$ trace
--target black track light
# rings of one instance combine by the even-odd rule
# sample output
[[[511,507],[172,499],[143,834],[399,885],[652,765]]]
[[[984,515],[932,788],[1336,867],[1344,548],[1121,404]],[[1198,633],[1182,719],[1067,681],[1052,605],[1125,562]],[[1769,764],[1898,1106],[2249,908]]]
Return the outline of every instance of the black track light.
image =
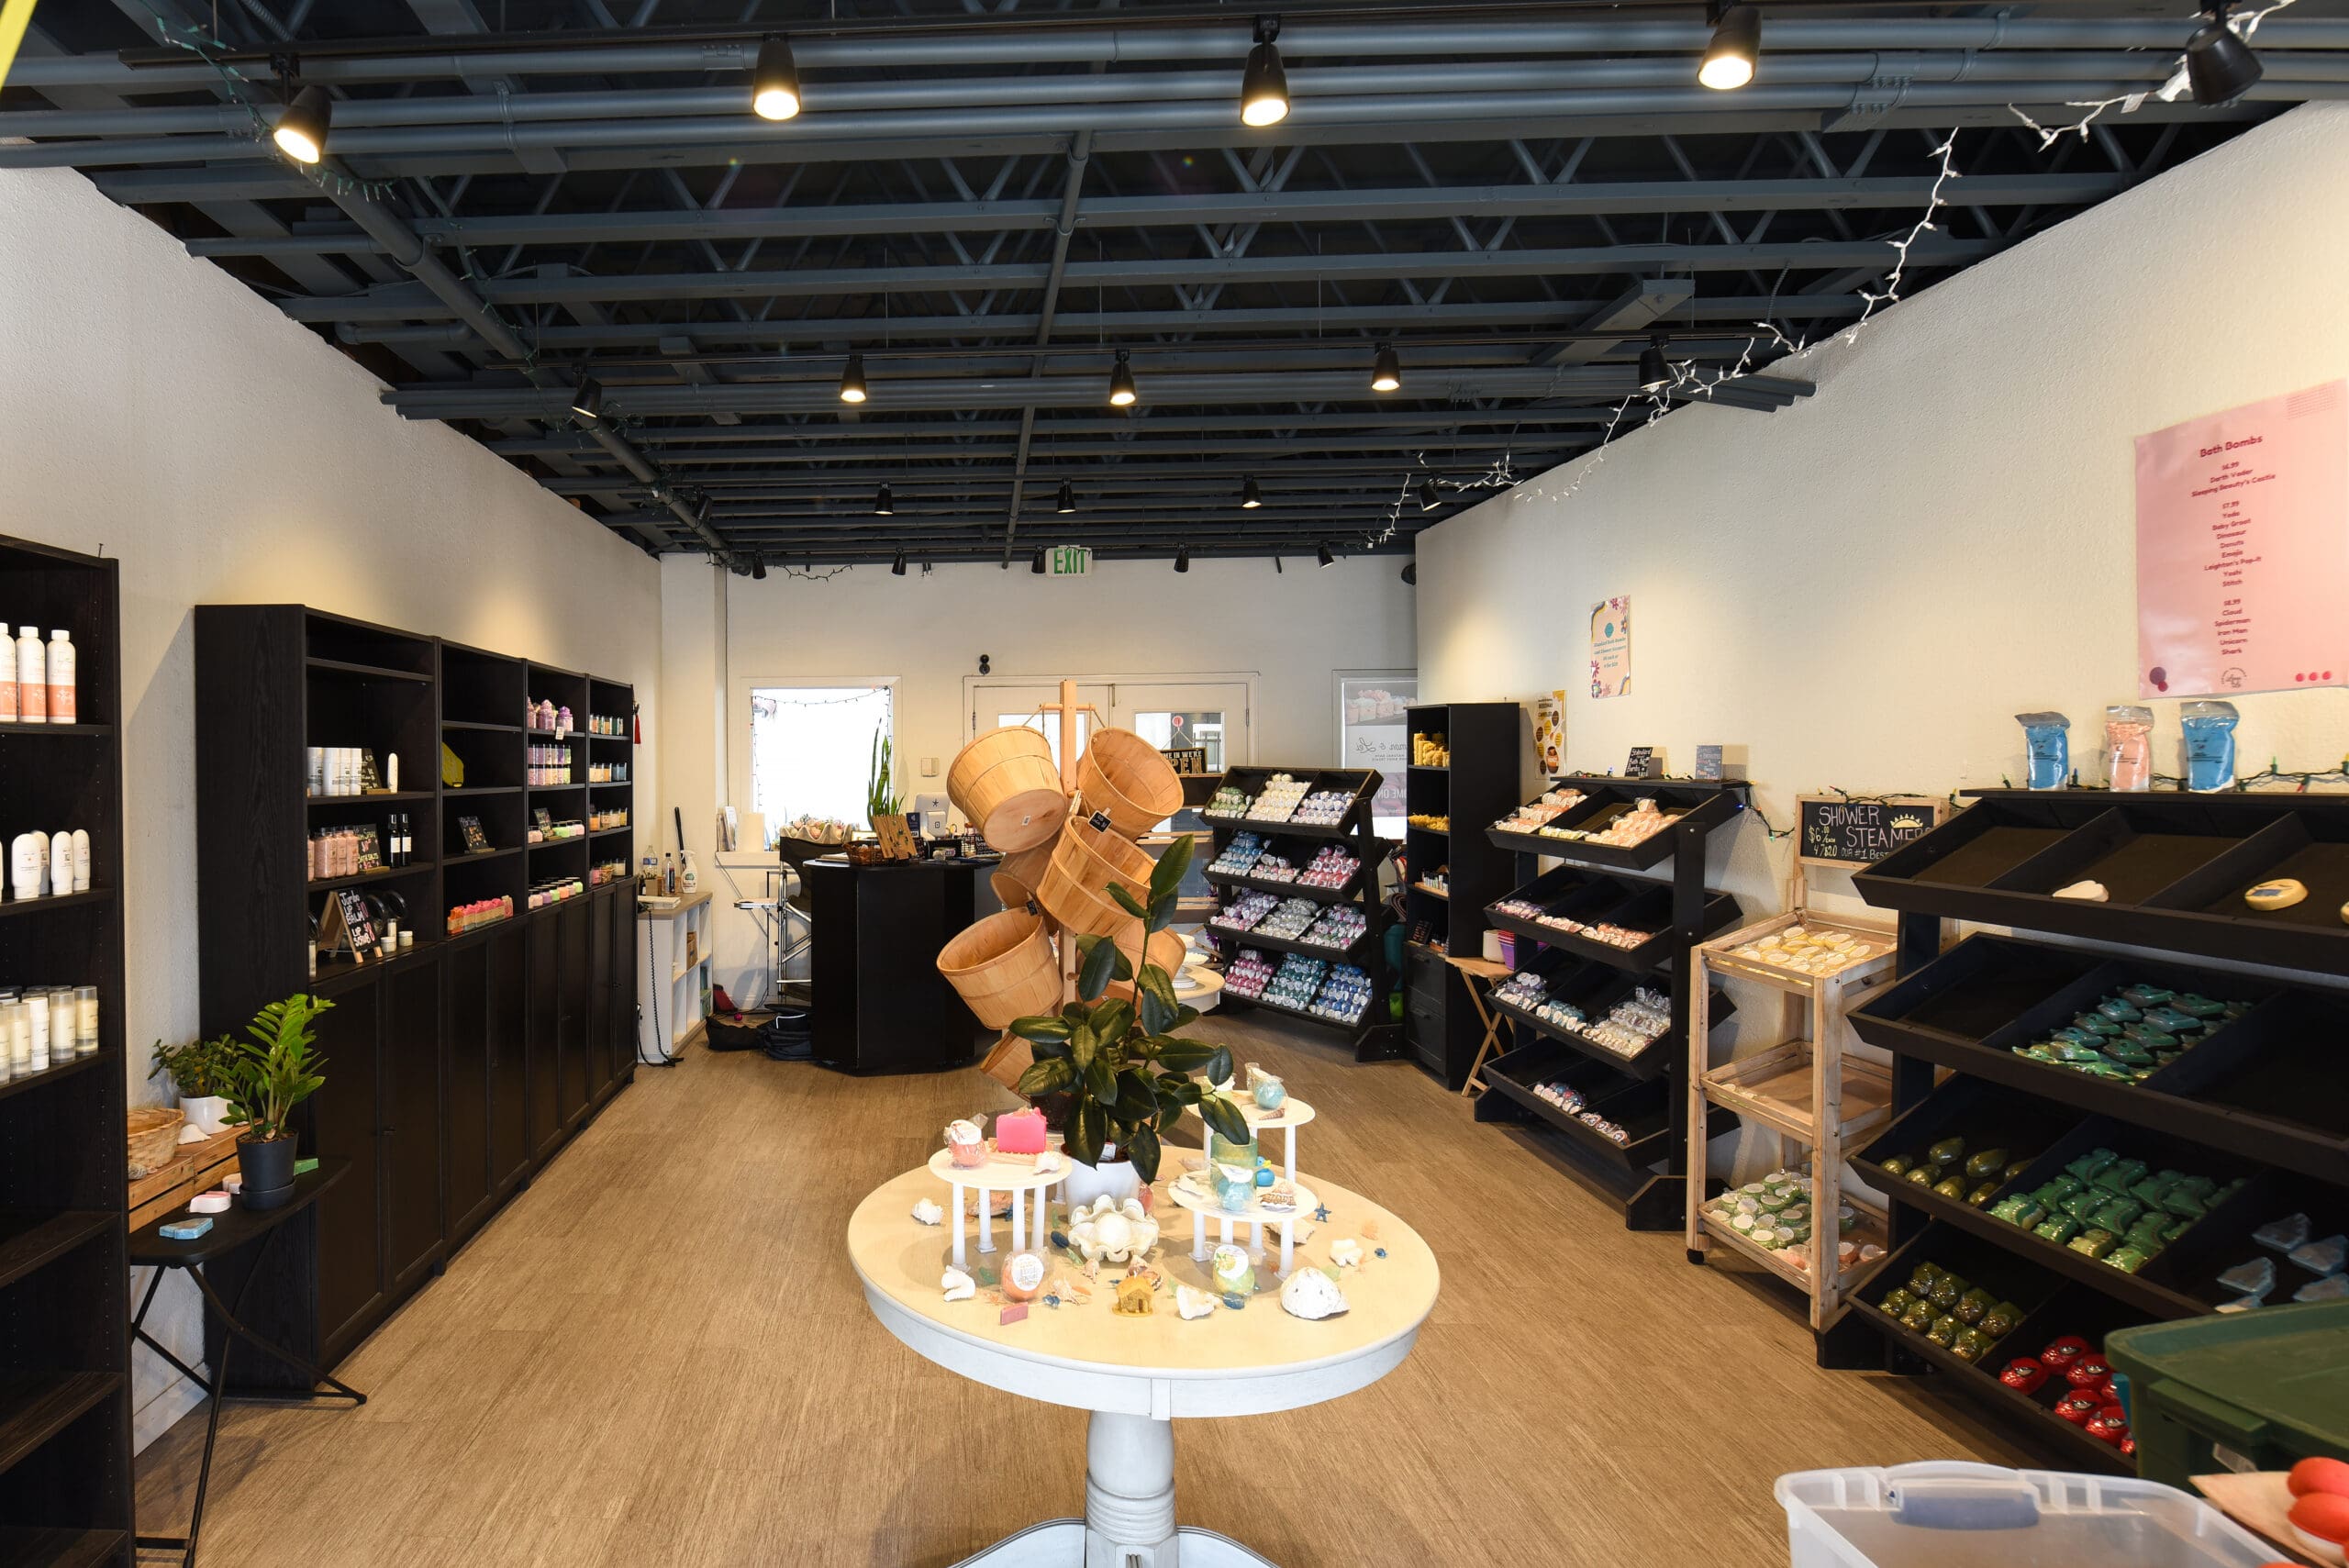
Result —
[[[1077,509],[1072,482],[1063,479],[1059,487],[1055,509],[1061,515],[1074,514]]]
[[[1319,545],[1317,551],[1317,562],[1319,567],[1326,569],[1334,563],[1335,557],[1329,544],[1325,542]]]
[[[1641,351],[1638,361],[1638,380],[1641,390],[1652,394],[1661,392],[1671,384],[1674,377],[1664,352],[1664,339],[1656,337]]]
[[[900,550],[896,553],[890,569],[893,575],[902,577],[907,573],[907,560],[904,551]]]
[[[1441,491],[1434,477],[1431,475],[1423,479],[1418,487],[1417,493],[1423,511],[1436,509],[1442,503]]]
[[[767,575],[765,562],[763,555],[753,555],[751,562],[750,575],[753,581],[763,581]]]
[[[1136,403],[1138,395],[1130,361],[1130,351],[1122,348],[1116,351],[1116,360],[1111,377],[1108,402],[1112,406],[1128,407]]]
[[[860,351],[850,355],[840,384],[839,395],[842,402],[860,405],[868,400],[863,360]]]
[[[1190,559],[1187,546],[1178,547],[1174,568],[1177,573],[1187,573],[1190,569]]]
[[[1254,33],[1255,43],[1247,59],[1241,96],[1241,115],[1245,126],[1260,128],[1276,125],[1289,115],[1290,102],[1285,70],[1275,41],[1281,26],[1277,16],[1259,16],[1256,20]]]
[[[708,495],[703,495],[696,505],[695,513],[696,521],[704,528],[707,528],[711,525],[714,512],[714,503]]]
[[[2253,50],[2227,22],[2228,0],[2219,0],[2210,10],[2210,19],[2191,37],[2186,50],[2188,75],[2194,101],[2201,106],[2216,106],[2232,102],[2261,79],[2265,70]]]
[[[1760,49],[1760,13],[1754,5],[1712,0],[1709,6],[1713,30],[1697,75],[1701,85],[1724,92],[1747,86],[1755,76]]]
[[[589,373],[582,373],[576,384],[571,406],[573,412],[584,421],[592,422],[599,417],[603,403],[604,392],[600,383]]]
[[[1418,579],[1416,562],[1412,561],[1405,564],[1400,573],[1400,579],[1406,585],[1416,585]]]
[[[1047,571],[1047,560],[1045,547],[1040,546],[1033,551],[1030,567],[1031,574],[1044,575]]]
[[[894,516],[893,499],[890,486],[885,483],[878,487],[874,506],[874,514],[877,516]]]
[[[771,34],[761,42],[754,71],[751,105],[758,117],[774,122],[794,118],[801,110],[801,88],[795,59],[787,37]]]
[[[1372,390],[1381,393],[1389,393],[1398,390],[1401,384],[1397,354],[1392,343],[1382,343],[1377,346],[1371,384]]]
[[[1241,509],[1259,509],[1264,504],[1264,497],[1257,480],[1251,475],[1244,480],[1240,505]]]
[[[331,118],[331,99],[323,87],[311,84],[301,89],[282,115],[272,134],[276,146],[289,157],[301,163],[313,166],[322,161],[327,146]]]

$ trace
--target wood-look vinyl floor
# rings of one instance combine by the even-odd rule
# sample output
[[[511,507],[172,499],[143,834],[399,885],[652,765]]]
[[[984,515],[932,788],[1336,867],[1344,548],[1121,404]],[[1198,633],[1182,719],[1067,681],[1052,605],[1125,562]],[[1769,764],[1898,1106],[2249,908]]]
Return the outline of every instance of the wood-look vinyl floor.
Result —
[[[916,1357],[872,1320],[841,1245],[847,1217],[865,1191],[925,1159],[947,1118],[1014,1101],[975,1073],[856,1081],[803,1064],[696,1051],[675,1070],[649,1069],[424,1291],[339,1369],[372,1398],[359,1411],[228,1408],[201,1552],[207,1568],[596,1568],[768,1564],[941,1568],[1032,1521],[1082,1513],[1083,1415],[984,1389]],[[1409,1360],[1379,1385],[1334,1403],[1275,1416],[1178,1424],[1180,1517],[1240,1539],[1287,1568],[1469,1563],[1581,1568],[1787,1560],[1771,1481],[1787,1470],[1948,1458],[2026,1462],[1962,1406],[1916,1382],[1819,1369],[1791,1293],[1731,1260],[1692,1268],[1677,1234],[1640,1234],[1557,1169],[1540,1135],[1473,1123],[1468,1106],[1408,1064],[1355,1065],[1327,1031],[1254,1013],[1197,1027],[1286,1077],[1321,1118],[1301,1134],[1300,1167],[1375,1196],[1421,1231],[1442,1261],[1443,1293]],[[201,1406],[139,1458],[139,1525],[151,1533],[182,1528],[202,1446]]]

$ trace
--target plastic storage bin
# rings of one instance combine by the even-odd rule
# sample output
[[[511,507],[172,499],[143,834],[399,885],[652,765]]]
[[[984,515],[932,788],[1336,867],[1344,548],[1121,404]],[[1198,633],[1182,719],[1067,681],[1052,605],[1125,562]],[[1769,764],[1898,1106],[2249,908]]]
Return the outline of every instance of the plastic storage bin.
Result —
[[[2262,1568],[2277,1555],[2208,1504],[2177,1489],[2144,1481],[2004,1468],[1966,1462],[1932,1462],[1892,1467],[1802,1472],[1779,1477],[1774,1493],[1787,1513],[1792,1568],[2078,1568],[2096,1563],[2127,1564],[2129,1568]]]
[[[2130,1380],[2132,1425],[2143,1476],[2177,1486],[2193,1475],[2224,1469],[2288,1470],[2301,1458],[2321,1455],[2349,1460],[2349,1302],[2284,1305],[2116,1330],[2105,1340],[2107,1357]],[[2232,1458],[2220,1459],[2213,1447],[2224,1448]]]

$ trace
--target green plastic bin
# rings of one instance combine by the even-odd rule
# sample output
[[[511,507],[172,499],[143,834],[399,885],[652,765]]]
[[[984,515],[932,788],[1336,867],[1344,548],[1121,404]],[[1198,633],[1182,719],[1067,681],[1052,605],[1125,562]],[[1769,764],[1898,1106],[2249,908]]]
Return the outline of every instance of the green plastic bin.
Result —
[[[2129,1381],[2138,1472],[2145,1479],[2184,1488],[2191,1475],[2226,1469],[2287,1470],[2302,1458],[2323,1455],[2349,1461],[2349,1302],[2279,1306],[2115,1330],[2105,1338],[2105,1356]]]

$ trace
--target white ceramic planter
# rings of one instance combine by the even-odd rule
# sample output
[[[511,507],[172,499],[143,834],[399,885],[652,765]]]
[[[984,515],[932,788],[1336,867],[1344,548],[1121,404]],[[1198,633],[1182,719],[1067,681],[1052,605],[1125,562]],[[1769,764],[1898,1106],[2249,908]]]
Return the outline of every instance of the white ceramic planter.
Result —
[[[207,1137],[218,1134],[228,1126],[228,1101],[222,1095],[194,1097],[182,1096],[178,1104],[185,1121],[195,1126]]]
[[[1071,1159],[1063,1193],[1072,1208],[1090,1204],[1102,1195],[1108,1195],[1119,1204],[1139,1195],[1141,1184],[1138,1173],[1130,1162],[1122,1160],[1107,1161],[1097,1167]]]

